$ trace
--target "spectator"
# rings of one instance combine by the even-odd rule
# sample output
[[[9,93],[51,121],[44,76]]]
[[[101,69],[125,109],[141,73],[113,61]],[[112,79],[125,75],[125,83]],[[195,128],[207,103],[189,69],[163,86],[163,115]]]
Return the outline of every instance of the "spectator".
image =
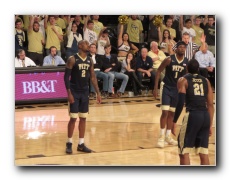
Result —
[[[117,97],[121,97],[125,90],[126,86],[128,82],[129,77],[126,75],[120,72],[119,67],[120,69],[120,62],[118,62],[117,56],[113,54],[110,54],[111,50],[111,45],[106,45],[105,48],[105,54],[103,60],[103,68],[104,72],[108,74],[109,78],[109,88],[108,86],[109,97],[114,97],[112,87],[113,87],[113,83],[115,78],[118,79],[122,79],[122,83],[119,89],[116,94]]]
[[[149,26],[148,35],[148,39],[147,41],[150,46],[150,43],[153,41],[159,42],[159,44],[162,40],[162,35],[161,31],[160,26],[156,26],[154,23],[154,15],[150,15],[149,18]]]
[[[23,30],[22,24],[22,20],[17,18],[16,17],[15,24],[15,56],[16,56],[19,49],[23,49],[26,50],[25,45],[24,47],[25,38],[25,34]]]
[[[97,49],[95,44],[91,44],[89,47],[89,52],[88,56],[91,57],[92,60],[94,65],[94,71],[97,78],[103,80],[103,89],[101,94],[103,97],[107,97],[108,93],[108,87],[109,83],[108,81],[109,77],[107,73],[105,73],[102,71],[103,61],[102,62],[103,56],[96,54]],[[92,84],[92,82],[90,82],[90,96],[93,97],[96,95],[95,92],[95,90]]]
[[[47,37],[46,41],[46,45],[45,47],[47,56],[50,52],[50,50],[49,50],[51,46],[55,46],[57,49],[57,53],[60,57],[61,55],[61,45],[60,43],[63,39],[63,35],[62,30],[58,25],[57,27],[55,17],[54,15],[49,15],[49,17],[47,15],[45,16],[44,25],[46,32]],[[48,21],[48,17],[49,19],[49,23],[46,21]]]
[[[163,39],[161,43],[160,44],[160,49],[164,52],[166,56],[168,56],[172,54],[173,54],[173,52],[172,47],[177,43],[171,38],[170,31],[167,29],[166,28],[163,32]]]
[[[43,35],[39,30],[40,25],[37,21],[33,21],[35,20],[35,16],[30,16],[29,19],[29,26],[27,32],[28,30],[28,57],[32,59],[33,59],[36,64],[37,65],[42,66],[43,64],[43,46],[45,45],[45,41]]]
[[[36,66],[36,65],[33,60],[27,57],[26,58],[25,50],[21,49],[18,49],[17,52],[17,54],[15,58],[15,67],[25,67],[32,66]]]
[[[128,21],[127,28],[127,33],[129,34],[130,42],[134,44],[137,47],[139,47],[140,39],[139,37],[143,30],[143,27],[141,21],[137,19],[137,15],[131,15],[131,16]]]
[[[65,64],[65,61],[58,55],[57,54],[57,48],[55,46],[51,46],[49,52],[50,50],[50,54],[44,58],[43,65],[44,66],[50,65],[55,66],[63,64]]]
[[[86,19],[85,17],[83,32],[84,30],[84,40],[87,40],[89,43],[89,45],[93,43],[96,44],[97,44],[97,36],[96,32],[93,31],[94,25],[93,21],[91,20],[89,20],[89,15],[87,15]]]
[[[81,16],[79,15],[75,15],[73,23],[76,23],[77,25],[77,32],[81,34],[84,39],[83,35],[84,33],[83,34],[84,25],[81,21]]]
[[[99,19],[99,15],[93,15],[92,18],[92,20],[94,24],[93,31],[96,32],[97,36],[98,38],[99,36],[99,35],[102,29],[104,29],[104,26],[102,22],[98,21]]]
[[[120,28],[118,38],[118,60],[122,62],[124,60],[125,60],[128,53],[128,52],[132,50],[134,54],[139,50],[134,44],[130,42],[129,38],[129,34],[125,33],[123,33],[124,24],[120,24]]]
[[[164,30],[167,29],[170,31],[171,39],[174,39],[176,36],[176,30],[172,28],[173,20],[171,17],[168,17],[164,26],[164,24],[161,25],[161,32],[163,33]]]
[[[185,21],[185,25],[184,27],[183,16],[180,16],[180,24],[182,36],[186,31],[189,35],[189,42],[194,42],[194,37],[195,39],[196,33],[195,31],[192,27],[192,23],[191,19],[186,19]]]
[[[97,54],[102,55],[106,54],[105,53],[105,51],[104,47],[108,44],[110,44],[110,41],[108,35],[108,30],[107,32],[106,27],[104,27],[99,34],[97,42]]]
[[[73,23],[73,18],[71,18],[71,20],[69,16],[70,21],[69,19],[69,23],[67,30],[67,38],[66,55],[66,59],[67,59],[71,56],[77,53],[78,51],[78,42],[82,40],[82,36],[81,34],[77,32],[77,24],[75,23]]]
[[[204,30],[200,27],[201,21],[200,15],[199,17],[198,15],[195,19],[195,23],[194,20],[194,16],[195,15],[191,16],[192,23],[192,27],[195,31],[196,35],[194,38],[194,43],[195,43],[199,46],[201,46],[201,42],[200,39],[203,34],[204,34]]]
[[[150,79],[150,84],[149,86],[152,91],[154,87],[155,77],[155,75],[153,71],[153,62],[151,58],[152,57],[147,56],[148,52],[147,48],[142,48],[141,51],[141,55],[138,57],[137,58],[136,62],[137,62],[136,66],[137,70],[137,75],[140,82],[142,82],[142,79],[145,77]]]

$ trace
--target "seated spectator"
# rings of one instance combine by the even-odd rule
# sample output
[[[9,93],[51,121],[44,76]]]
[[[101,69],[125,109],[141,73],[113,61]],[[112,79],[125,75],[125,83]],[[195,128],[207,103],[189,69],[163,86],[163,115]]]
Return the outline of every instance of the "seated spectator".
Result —
[[[136,62],[134,58],[134,55],[132,53],[128,53],[126,58],[127,59],[123,60],[122,65],[121,73],[123,73],[129,76],[129,78],[131,81],[134,94],[134,96],[137,96],[139,91],[137,90],[140,89],[146,89],[146,85],[145,87],[138,79],[136,73]]]
[[[208,50],[208,45],[209,44],[205,43],[205,49],[201,51],[202,50],[198,51],[195,55],[195,59],[199,62],[199,69],[200,75],[204,76],[205,78],[209,78],[211,83],[215,88],[215,60],[214,56],[212,52]]]
[[[122,79],[122,83],[119,89],[116,94],[117,97],[120,97],[124,93],[126,86],[128,82],[129,77],[126,75],[120,72],[119,67],[120,69],[120,62],[118,62],[117,55],[111,54],[110,55],[111,49],[111,45],[106,45],[105,48],[105,54],[103,60],[103,68],[104,72],[108,74],[109,78],[109,88],[108,86],[109,97],[114,97],[112,87],[113,89],[113,83],[115,78],[118,79]]]
[[[66,49],[66,59],[67,59],[71,56],[77,53],[78,51],[78,42],[82,40],[83,39],[81,34],[77,32],[77,24],[75,23],[73,23],[74,18],[70,18],[70,15],[69,17],[69,24],[67,30],[67,40],[68,38]]]
[[[65,64],[65,61],[60,57],[62,56],[58,56],[57,53],[57,48],[55,46],[51,46],[50,49],[50,54],[44,58],[43,65],[44,66],[50,65],[51,66],[56,66],[61,64]]]
[[[160,44],[160,49],[164,52],[166,56],[168,56],[175,53],[173,51],[172,48],[176,43],[171,37],[170,32],[168,29],[167,30],[166,28],[163,32],[163,36],[162,41]]]
[[[163,35],[163,31],[166,29],[168,29],[170,32],[171,37],[173,40],[176,36],[176,31],[173,27],[172,29],[173,22],[173,18],[172,17],[168,17],[165,23],[165,25],[163,24],[161,24],[161,30]]]
[[[36,65],[33,60],[27,57],[26,58],[25,50],[21,49],[17,50],[17,56],[15,58],[15,67],[25,67],[32,66],[36,66]]]
[[[97,49],[95,44],[91,44],[89,47],[89,52],[88,57],[89,55],[92,59],[94,66],[94,71],[97,78],[103,80],[103,89],[101,95],[105,97],[107,97],[108,91],[108,81],[109,77],[108,74],[103,72],[102,69],[103,62],[102,61],[103,56],[98,54],[96,54]],[[92,84],[92,82],[90,82],[90,96],[93,97],[95,96],[95,90]]]
[[[151,58],[152,57],[147,56],[148,52],[147,48],[142,48],[141,51],[141,55],[138,57],[137,58],[136,62],[137,62],[136,66],[137,70],[137,73],[139,81],[142,82],[142,79],[145,77],[150,79],[150,84],[149,86],[152,91],[154,87],[155,77],[155,73],[153,71],[153,62]]]
[[[158,47],[158,43],[156,41],[152,41],[150,45],[150,49],[151,48],[147,55],[152,58],[153,66],[153,72],[156,74],[158,68],[162,62],[166,57],[166,56],[163,51],[159,50]],[[165,71],[161,72],[161,78],[160,76],[161,81],[163,80],[164,76],[164,72]],[[168,31],[167,29],[166,31]]]

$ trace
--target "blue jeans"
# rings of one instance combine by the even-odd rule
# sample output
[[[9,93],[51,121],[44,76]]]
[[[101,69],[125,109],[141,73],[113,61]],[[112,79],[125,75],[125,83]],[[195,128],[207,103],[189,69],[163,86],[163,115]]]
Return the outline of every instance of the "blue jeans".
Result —
[[[123,80],[120,88],[118,91],[119,92],[124,93],[126,86],[128,82],[129,77],[123,73],[115,72],[116,71],[111,71],[106,73],[109,75],[109,83],[108,92],[111,93],[112,93],[113,82],[115,78],[117,79],[121,79]]]
[[[102,79],[103,81],[103,91],[108,91],[108,81],[109,77],[108,74],[101,71],[93,71],[95,72],[95,75],[98,79]],[[90,92],[95,92],[95,90],[91,81],[90,82]]]

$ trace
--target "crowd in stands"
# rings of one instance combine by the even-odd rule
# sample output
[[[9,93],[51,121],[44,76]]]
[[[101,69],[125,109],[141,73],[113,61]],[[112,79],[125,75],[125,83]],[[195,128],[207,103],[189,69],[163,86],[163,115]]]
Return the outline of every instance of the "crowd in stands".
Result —
[[[189,59],[196,58],[200,64],[200,74],[207,78],[211,78],[212,85],[215,86],[215,66],[216,62],[215,31],[215,15],[193,15],[189,16],[179,15],[166,15],[162,16],[152,15],[129,15],[126,23],[119,22],[117,17],[116,22],[110,22],[117,28],[106,27],[100,19],[100,15],[15,15],[15,67],[40,66],[55,66],[65,64],[68,58],[78,52],[78,42],[82,40],[86,40],[90,43],[89,51],[89,55],[93,60],[96,76],[103,81],[103,86],[101,90],[105,96],[114,97],[113,83],[115,79],[121,80],[120,87],[117,89],[116,96],[120,97],[124,92],[129,81],[136,96],[147,86],[142,84],[144,78],[149,80],[147,85],[149,89],[153,90],[155,74],[162,61],[168,56],[174,54],[176,49],[176,42],[183,41],[187,44],[185,56]],[[161,81],[164,77],[164,71],[161,74]],[[91,94],[94,94],[94,89],[90,88]]]

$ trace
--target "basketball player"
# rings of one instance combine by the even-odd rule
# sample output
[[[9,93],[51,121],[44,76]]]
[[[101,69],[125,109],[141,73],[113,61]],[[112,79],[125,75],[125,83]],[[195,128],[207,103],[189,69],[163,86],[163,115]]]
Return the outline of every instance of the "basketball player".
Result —
[[[165,69],[165,76],[162,83],[161,84],[161,105],[162,113],[160,119],[160,135],[158,139],[157,146],[158,147],[163,148],[165,144],[173,145],[177,146],[177,141],[173,139],[170,135],[171,135],[171,129],[173,125],[173,119],[175,110],[177,103],[178,92],[177,89],[177,80],[184,75],[185,75],[186,71],[186,66],[188,62],[188,59],[184,56],[186,47],[186,44],[182,41],[181,41],[177,43],[177,47],[176,54],[170,56],[165,59],[161,64],[158,69],[156,73],[154,90],[153,94],[156,99],[157,94],[158,84],[161,72]],[[165,133],[165,127],[166,129],[166,136]]]
[[[174,119],[174,123],[176,123],[178,118],[180,115],[183,108],[185,99],[186,99],[186,113],[184,117],[178,138],[178,143],[180,162],[181,165],[190,165],[189,152],[196,152],[200,157],[200,161],[201,165],[209,165],[208,149],[209,137],[212,133],[212,127],[214,110],[212,89],[209,80],[202,76],[198,75],[199,71],[199,64],[197,60],[193,59],[188,62],[187,69],[189,73],[179,79],[177,84],[179,93],[177,106]]]
[[[84,143],[84,139],[86,123],[86,119],[88,114],[89,104],[89,78],[91,80],[97,94],[97,102],[101,104],[101,97],[100,95],[96,77],[94,71],[94,67],[91,58],[86,55],[89,49],[89,43],[85,40],[80,40],[78,46],[79,52],[73,56],[70,56],[67,62],[65,71],[64,80],[68,95],[69,111],[70,119],[68,125],[68,139],[66,145],[66,153],[71,154],[72,152],[72,138],[75,126],[76,119],[78,118],[80,119],[79,124],[79,143],[77,149],[79,151],[90,153],[93,151],[86,147]],[[70,81],[69,79],[70,76]]]

